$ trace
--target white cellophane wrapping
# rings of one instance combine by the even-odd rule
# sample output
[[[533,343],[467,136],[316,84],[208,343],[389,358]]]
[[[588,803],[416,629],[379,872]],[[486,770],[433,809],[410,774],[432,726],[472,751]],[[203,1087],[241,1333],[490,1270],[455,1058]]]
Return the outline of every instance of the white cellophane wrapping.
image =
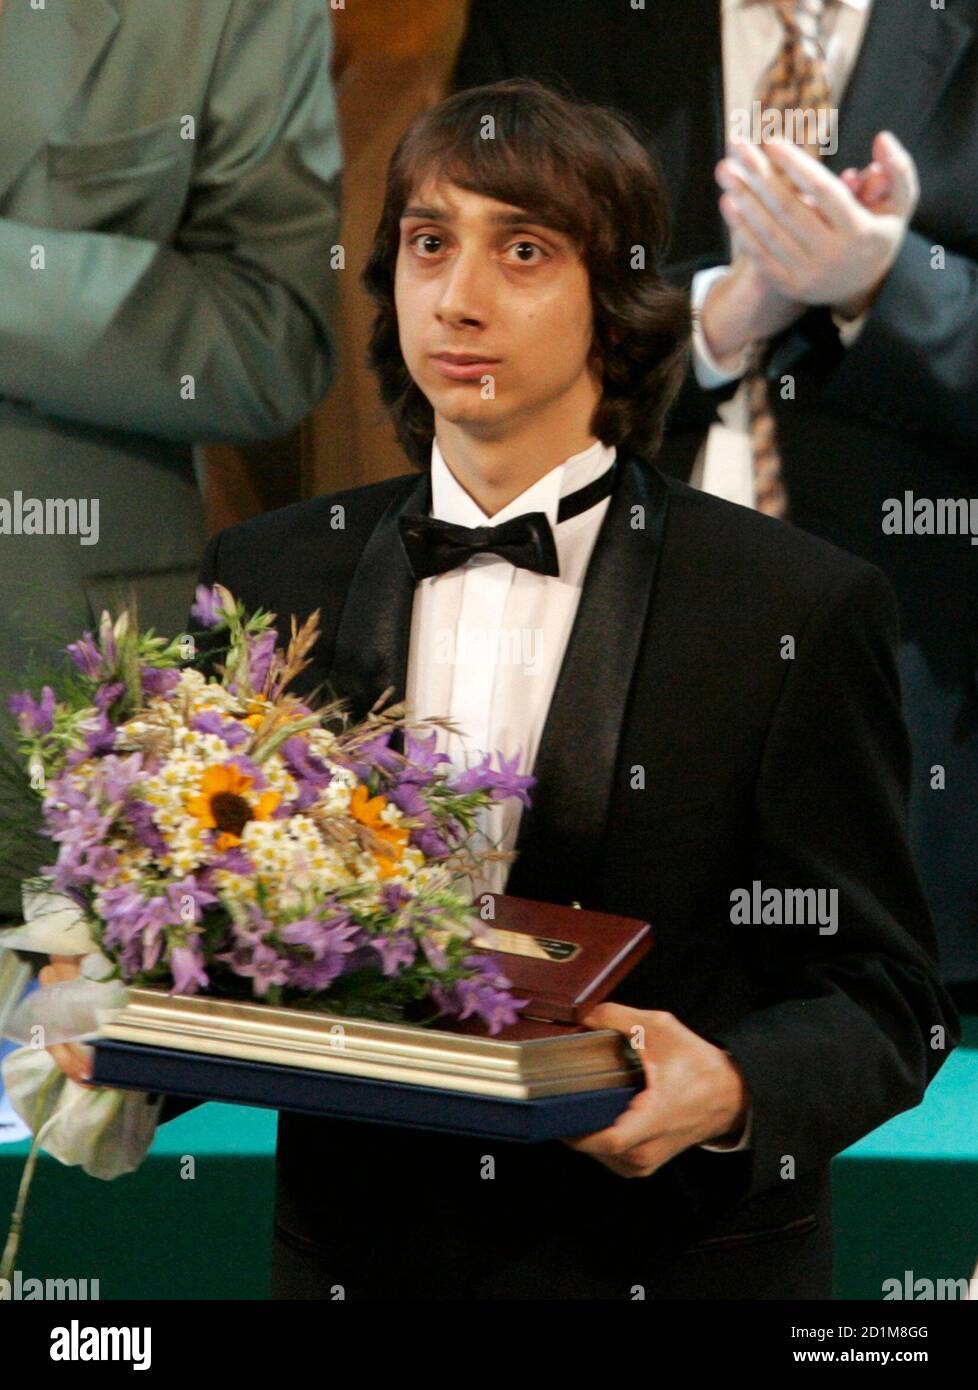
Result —
[[[81,973],[77,978],[43,986],[25,996],[13,1010],[4,1025],[4,1035],[23,1044],[1,1061],[3,1082],[12,1107],[35,1136],[40,1147],[64,1164],[81,1166],[91,1176],[108,1180],[138,1168],[152,1145],[163,1097],[106,1087],[88,1088],[64,1076],[47,1047],[69,1041],[85,1048],[85,1041],[98,1035],[102,1022],[116,1015],[125,1004],[129,992],[121,981],[107,978],[113,968],[92,937],[83,913],[64,895],[25,888],[23,892],[24,924],[0,931],[0,947],[48,955],[78,956]]]

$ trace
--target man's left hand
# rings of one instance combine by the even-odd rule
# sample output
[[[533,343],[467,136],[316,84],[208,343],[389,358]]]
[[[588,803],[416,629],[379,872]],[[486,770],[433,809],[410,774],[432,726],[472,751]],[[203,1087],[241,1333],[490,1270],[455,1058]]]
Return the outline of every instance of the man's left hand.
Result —
[[[717,180],[725,190],[719,204],[724,218],[742,239],[744,251],[755,259],[772,283],[786,297],[812,305],[828,305],[848,317],[855,317],[871,305],[899,252],[919,197],[919,183],[913,158],[893,135],[885,131],[874,140],[874,154],[894,195],[872,211],[862,204],[848,185],[821,162],[790,142],[768,139],[761,148],[746,141],[732,141],[731,155],[717,166]]]
[[[589,1011],[582,1021],[591,1028],[613,1028],[624,1033],[641,1060],[647,1085],[609,1128],[562,1142],[597,1159],[622,1177],[646,1177],[681,1152],[696,1144],[738,1139],[746,1122],[750,1101],[746,1081],[728,1054],[685,1026],[671,1012],[641,1010],[606,1002]]]

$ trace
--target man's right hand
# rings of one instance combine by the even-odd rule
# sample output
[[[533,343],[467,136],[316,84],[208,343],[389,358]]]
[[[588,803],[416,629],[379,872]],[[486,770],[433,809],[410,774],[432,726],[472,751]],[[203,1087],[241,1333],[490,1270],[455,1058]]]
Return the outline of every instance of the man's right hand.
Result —
[[[739,354],[749,343],[777,335],[798,319],[809,306],[786,298],[770,282],[751,257],[741,254],[735,258],[728,275],[718,278],[710,288],[701,309],[701,325],[710,353],[720,359]],[[919,186],[910,158],[892,137],[883,132],[874,138],[872,161],[862,169],[847,168],[841,176],[842,180],[862,207],[877,214],[894,214],[909,221],[919,198]],[[727,187],[727,183],[718,174],[718,181]]]
[[[839,176],[805,150],[789,141],[770,139],[763,147],[742,139],[731,139],[731,153],[716,165],[716,180],[725,190],[718,207],[740,249],[757,262],[760,271],[784,297],[810,305],[827,306],[847,320],[859,319],[870,309],[899,254],[919,192],[919,180],[912,156],[890,132],[880,132],[873,141],[873,157],[891,191],[880,197],[877,174],[862,180]],[[870,208],[859,199],[874,191]]]
[[[87,1053],[81,1045],[73,1043],[53,1044],[47,1048],[55,1062],[68,1078],[80,1085],[88,1085],[91,1074],[91,1064]],[[54,955],[49,957],[50,963],[39,971],[38,980],[42,987],[78,977],[80,973],[79,958],[75,956],[62,956]]]

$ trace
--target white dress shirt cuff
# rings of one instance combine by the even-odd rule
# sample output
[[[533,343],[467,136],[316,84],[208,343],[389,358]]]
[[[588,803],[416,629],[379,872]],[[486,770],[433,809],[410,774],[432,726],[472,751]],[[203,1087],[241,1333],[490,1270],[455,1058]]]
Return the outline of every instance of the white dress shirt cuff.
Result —
[[[730,273],[731,266],[723,265],[696,272],[693,277],[690,294],[693,318],[692,349],[694,372],[699,386],[706,390],[715,389],[743,376],[748,364],[749,347],[719,360],[709,350],[700,320],[701,310],[709,290],[715,281]]]
[[[753,1105],[749,1110],[747,1119],[741,1139],[735,1144],[727,1144],[705,1143],[698,1146],[711,1152],[728,1153],[738,1152],[750,1147],[753,1115]]]

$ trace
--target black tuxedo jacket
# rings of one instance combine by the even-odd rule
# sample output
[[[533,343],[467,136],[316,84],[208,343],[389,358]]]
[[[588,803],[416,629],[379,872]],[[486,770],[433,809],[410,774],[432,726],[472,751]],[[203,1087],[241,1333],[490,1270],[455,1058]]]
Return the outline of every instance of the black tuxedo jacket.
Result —
[[[278,1290],[296,1298],[340,1284],[351,1292],[487,1297],[628,1296],[636,1282],[667,1297],[687,1289],[749,1297],[828,1296],[830,1279],[829,1162],[834,1155],[899,1111],[915,1105],[959,1035],[957,1015],[936,973],[932,927],[908,849],[905,816],[909,753],[894,663],[896,612],[891,589],[878,570],[801,531],[698,492],[635,457],[625,458],[591,560],[538,753],[532,809],[524,810],[507,892],[649,919],[655,930],[655,949],[612,998],[639,1008],[667,1010],[736,1057],[751,1089],[754,1109],[752,1149],[735,1155],[690,1148],[648,1179],[628,1180],[558,1142],[527,1146],[282,1114],[279,1124],[277,1218]],[[320,608],[323,637],[300,691],[327,680],[362,715],[389,684],[403,698],[414,585],[395,527],[400,512],[428,510],[431,482],[424,472],[290,506],[222,532],[208,546],[200,580],[223,583],[248,605],[272,608],[283,626]],[[810,927],[732,926],[730,893],[756,880],[769,887],[838,887],[840,924],[834,936]],[[495,1160],[495,1179],[482,1177],[486,1154]]]
[[[918,760],[914,770],[915,842],[938,923],[943,966],[949,979],[973,979],[978,968],[978,832],[972,806],[978,773],[978,553],[967,536],[884,536],[881,506],[889,498],[959,499],[975,496],[978,449],[978,120],[978,0],[963,0],[945,8],[877,1],[871,11],[857,63],[839,105],[839,149],[823,162],[834,172],[867,163],[876,131],[891,129],[917,160],[922,195],[903,247],[855,344],[844,349],[827,308],[814,308],[772,343],[766,366],[794,523],[868,560],[886,572],[898,595],[903,639],[914,649],[902,654],[905,710]],[[729,237],[719,209],[714,167],[725,151],[720,0],[650,0],[644,10],[586,0],[539,0],[528,10],[524,0],[473,0],[454,76],[456,88],[525,75],[621,110],[638,122],[661,165],[674,215],[669,276],[687,285],[697,269],[729,262]],[[706,431],[737,384],[703,392],[690,371],[656,463],[686,481]],[[946,768],[946,788],[936,795],[930,786],[930,768]],[[779,385],[786,374],[795,378],[795,399],[782,400]],[[945,268],[932,266],[942,248]]]

